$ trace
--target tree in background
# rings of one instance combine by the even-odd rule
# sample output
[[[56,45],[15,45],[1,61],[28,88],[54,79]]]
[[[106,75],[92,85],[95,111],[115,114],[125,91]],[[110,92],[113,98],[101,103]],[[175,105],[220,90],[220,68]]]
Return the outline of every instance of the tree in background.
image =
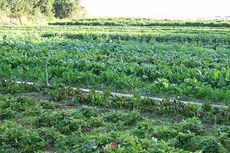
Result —
[[[54,13],[56,18],[61,18],[59,19],[67,18],[75,16],[76,18],[76,16],[80,16],[85,15],[85,9],[81,6],[80,5],[80,1],[78,0],[55,0],[54,3]]]
[[[4,11],[12,17],[18,18],[21,24],[21,17],[26,14],[31,14],[33,10],[33,5],[35,0],[1,0],[0,7],[0,9]]]
[[[37,1],[39,2],[35,3],[35,7],[33,8],[37,8],[40,12],[41,13],[50,18],[54,17],[53,7],[54,3],[55,0],[39,0]]]
[[[71,16],[71,15],[74,10],[74,4],[72,0],[55,0],[54,4],[54,8],[55,16],[56,18],[60,18],[61,19],[66,18],[70,16]]]
[[[0,9],[6,11],[8,8],[8,1],[6,0],[1,0],[0,3]]]
[[[26,15],[35,15],[37,11],[38,11],[46,16],[50,18],[54,17],[62,19],[71,17],[74,15],[76,18],[76,14],[80,14],[83,11],[85,11],[83,7],[80,6],[80,0],[0,0],[0,10],[6,12],[9,16],[13,17],[17,17],[20,21],[21,16]]]

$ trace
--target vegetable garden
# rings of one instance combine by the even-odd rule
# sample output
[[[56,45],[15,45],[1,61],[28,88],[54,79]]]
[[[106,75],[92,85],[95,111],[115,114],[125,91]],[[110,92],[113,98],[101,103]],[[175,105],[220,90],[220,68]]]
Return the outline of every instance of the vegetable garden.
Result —
[[[1,152],[142,152],[223,152],[230,152],[230,112],[229,108],[230,102],[230,35],[229,22],[208,21],[200,22],[159,21],[143,19],[83,19],[69,23],[65,22],[40,27],[12,26],[0,26],[0,148]],[[135,97],[122,97],[111,95],[111,92],[132,93]],[[156,100],[148,98],[141,99],[140,95],[159,97],[163,100]],[[201,105],[184,104],[181,100],[195,101]],[[85,94],[80,90],[71,88],[90,88],[90,93]],[[36,82],[36,84],[17,83],[16,80]],[[95,89],[103,90],[103,93],[96,93]],[[45,67],[46,63],[48,72],[47,81]],[[211,104],[221,105],[226,107],[215,107]],[[49,85],[45,84],[48,80]]]

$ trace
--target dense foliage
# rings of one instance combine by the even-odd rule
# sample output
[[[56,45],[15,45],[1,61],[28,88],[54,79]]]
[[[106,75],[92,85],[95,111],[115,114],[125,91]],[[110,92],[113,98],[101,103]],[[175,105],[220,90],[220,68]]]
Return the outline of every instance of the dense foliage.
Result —
[[[230,109],[229,105],[230,95],[230,34],[229,23],[220,21],[189,22],[169,21],[156,21],[144,19],[86,19],[70,23],[77,26],[60,25],[38,26],[29,27],[23,26],[0,26],[0,152],[76,152],[89,153],[93,152],[110,153],[163,153],[167,152],[184,153],[197,152],[208,153],[230,153]],[[95,89],[105,89],[103,93],[98,93],[93,90],[86,94],[78,88],[67,87],[69,86],[81,87]],[[111,95],[111,91],[134,93],[134,97],[123,97]],[[164,97],[163,100],[159,100],[141,97],[142,94]],[[188,104],[181,102],[181,99],[198,100],[199,104]],[[49,85],[46,84],[45,66],[48,65],[48,79]],[[15,82],[15,80],[30,81],[37,82],[33,84]],[[39,10],[46,12],[51,9],[45,6]],[[62,10],[59,0],[55,10]]]
[[[198,99],[212,101],[218,103],[229,103],[230,95],[230,32],[229,28],[171,27],[122,27],[118,26],[114,27],[100,26],[95,27],[91,26],[58,26],[36,27],[16,27],[2,26],[0,34],[2,38],[0,43],[1,55],[5,58],[0,58],[0,77],[7,78],[40,82],[45,82],[44,72],[44,65],[47,58],[49,62],[48,68],[49,76],[49,80],[51,84],[57,84],[61,83],[65,85],[107,89],[142,94],[148,94],[161,97],[175,96],[179,96],[183,99]],[[15,30],[17,30],[17,36],[15,36]]]
[[[108,93],[98,94],[93,92],[87,95],[79,92],[70,88],[56,87],[49,87],[41,85],[16,84],[13,82],[1,82],[0,87],[0,123],[1,140],[0,148],[1,152],[35,152],[39,151],[58,152],[82,152],[86,153],[91,152],[153,152],[206,152],[225,153],[229,152],[230,143],[229,126],[230,117],[229,110],[213,108],[206,105],[193,107],[177,103],[170,104],[166,100],[162,102],[146,99],[146,102],[138,100],[137,98],[130,98],[110,97]],[[159,108],[151,110],[151,114],[142,113],[143,107]],[[126,108],[129,110],[115,110],[112,108]],[[196,109],[199,109],[200,115],[196,116]],[[138,107],[131,108],[132,102]],[[160,106],[161,102],[164,105]],[[148,110],[143,111],[148,113]],[[1,95],[8,93],[8,95]]]
[[[73,14],[77,12],[77,9],[84,9],[80,7],[79,0],[1,0],[0,5],[0,10],[7,12],[10,16],[14,16],[19,17],[24,14],[36,15],[38,12],[42,13],[47,16],[51,18],[55,16],[57,18],[65,18],[69,17]]]

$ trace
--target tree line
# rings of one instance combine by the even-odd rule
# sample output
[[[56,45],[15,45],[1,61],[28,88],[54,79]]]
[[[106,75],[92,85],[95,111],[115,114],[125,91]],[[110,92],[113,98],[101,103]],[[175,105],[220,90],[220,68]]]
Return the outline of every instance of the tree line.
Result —
[[[0,10],[5,12],[10,16],[15,17],[19,17],[23,15],[36,15],[37,13],[41,13],[50,18],[60,18],[58,19],[68,18],[72,16],[76,15],[79,13],[85,12],[85,9],[81,6],[80,5],[80,0],[1,0],[0,3]]]

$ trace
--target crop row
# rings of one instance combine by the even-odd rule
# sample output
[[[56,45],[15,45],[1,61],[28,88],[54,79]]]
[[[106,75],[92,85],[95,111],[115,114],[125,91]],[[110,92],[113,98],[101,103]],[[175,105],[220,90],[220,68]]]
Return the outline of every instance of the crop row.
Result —
[[[103,18],[99,19],[95,18],[90,19],[80,19],[71,21],[67,21],[55,22],[49,24],[52,25],[80,25],[99,26],[171,26],[169,27],[176,26],[195,27],[230,27],[230,22],[228,21],[175,21],[163,20],[145,19],[135,18],[137,19],[129,18]]]
[[[229,36],[223,37],[218,37],[210,35],[187,35],[183,33],[181,34],[156,35],[150,34],[125,34],[127,33],[121,34],[109,34],[109,35],[105,33],[104,34],[84,33],[73,34],[71,33],[61,33],[63,34],[55,33],[46,33],[41,36],[46,37],[63,37],[71,39],[90,40],[105,40],[103,39],[110,41],[129,41],[144,42],[149,43],[153,42],[166,43],[168,42],[173,43],[185,44],[186,43],[192,44],[206,48],[210,48],[216,50],[217,48],[221,48],[230,49],[230,41]]]
[[[129,92],[135,92],[157,96],[180,96],[185,99],[204,99],[214,101],[220,103],[224,101],[228,104],[230,97],[230,57],[229,50],[230,42],[228,28],[220,28],[216,29],[208,28],[166,28],[158,27],[154,28],[142,27],[117,27],[63,26],[27,27],[20,27],[6,26],[1,28],[0,41],[0,64],[0,77],[7,78],[40,82],[45,82],[45,73],[44,69],[45,61],[48,60],[48,64],[49,82],[54,84],[61,83],[73,86],[99,88]]]
[[[18,84],[13,81],[2,81],[0,85],[1,89],[0,92],[5,94],[8,93],[12,94],[17,93],[25,93],[38,92],[49,97],[50,100],[57,102],[63,101],[67,101],[70,105],[75,103],[78,104],[101,106],[109,108],[125,109],[134,110],[136,109],[142,112],[161,115],[166,114],[172,115],[173,114],[179,114],[186,117],[197,117],[203,120],[208,122],[223,123],[228,123],[230,120],[229,108],[225,108],[213,107],[209,102],[205,102],[202,106],[198,105],[185,104],[175,99],[173,103],[167,99],[160,100],[156,100],[148,98],[143,99],[137,95],[132,98],[128,97],[122,97],[111,95],[109,90],[106,90],[103,94],[94,92],[93,89],[88,95],[79,90],[74,89],[69,87],[67,88],[61,85],[57,86],[48,86],[40,84],[41,85],[25,84]]]
[[[176,95],[197,98],[206,98],[209,100],[220,101],[222,100],[227,102],[230,98],[229,89],[230,84],[229,53],[227,49],[225,50],[222,49],[212,50],[200,47],[196,47],[192,44],[180,44],[172,42],[168,43],[156,42],[139,42],[132,40],[128,41],[109,39],[103,36],[93,37],[82,35],[76,39],[71,39],[64,37],[45,37],[37,35],[39,37],[31,38],[23,37],[24,40],[19,40],[19,38],[5,38],[1,43],[1,57],[0,74],[1,77],[22,80],[40,81],[45,82],[44,65],[47,58],[48,60],[48,65],[49,81],[52,83],[62,83],[73,86],[88,86],[100,88],[106,88],[131,92],[134,91],[150,94],[161,94]]]
[[[230,133],[229,124],[230,117],[229,110],[225,110],[214,108],[208,103],[204,104],[202,107],[198,106],[185,105],[177,101],[170,103],[166,100],[162,101],[156,101],[148,99],[141,100],[139,97],[130,98],[110,97],[108,91],[102,94],[94,93],[93,91],[89,94],[83,94],[77,90],[72,90],[71,88],[55,87],[40,85],[16,84],[13,82],[1,82],[0,87],[0,124],[1,142],[0,148],[1,152],[35,152],[39,151],[64,152],[142,152],[195,152],[199,151],[206,152],[225,153],[229,152]],[[143,112],[150,112],[152,113],[148,118],[144,116]],[[82,104],[100,106],[96,108],[82,105]],[[121,108],[127,110],[114,110],[111,108]],[[215,122],[215,126],[211,124]]]

